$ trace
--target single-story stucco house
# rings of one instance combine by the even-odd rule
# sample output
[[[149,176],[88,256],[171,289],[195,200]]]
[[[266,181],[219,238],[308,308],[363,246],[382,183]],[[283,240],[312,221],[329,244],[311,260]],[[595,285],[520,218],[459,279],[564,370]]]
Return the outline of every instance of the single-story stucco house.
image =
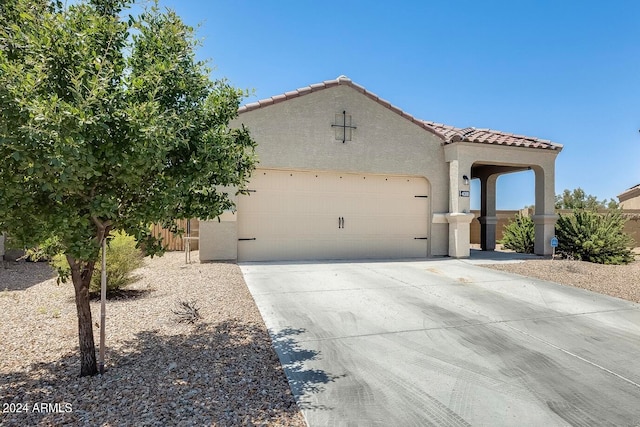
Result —
[[[200,261],[232,260],[245,261],[396,258],[422,258],[436,256],[468,257],[470,253],[469,224],[474,216],[470,211],[470,179],[479,178],[481,182],[481,245],[483,250],[494,250],[496,227],[496,179],[502,174],[531,169],[535,172],[535,253],[550,254],[555,222],[555,160],[563,146],[546,140],[486,129],[460,128],[417,119],[343,76],[336,78],[243,106],[232,126],[247,125],[256,141],[259,164],[248,185],[249,194],[236,197],[236,210],[223,213],[218,220],[202,221],[200,225]]]
[[[617,196],[619,200],[620,207],[624,209],[640,209],[640,184],[639,184],[626,190],[622,193]]]

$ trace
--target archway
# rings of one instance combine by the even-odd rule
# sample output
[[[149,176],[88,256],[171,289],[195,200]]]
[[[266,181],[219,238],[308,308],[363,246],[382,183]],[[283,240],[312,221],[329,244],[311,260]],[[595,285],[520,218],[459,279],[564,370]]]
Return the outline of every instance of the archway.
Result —
[[[498,144],[487,144],[456,141],[445,145],[445,160],[449,163],[450,181],[450,210],[447,216],[449,223],[449,255],[455,257],[469,257],[470,223],[474,215],[470,213],[469,179],[480,178],[481,196],[479,223],[481,227],[481,246],[483,250],[495,250],[497,217],[496,212],[496,186],[497,178],[502,175],[527,170],[533,170],[535,175],[535,213],[532,218],[535,224],[536,234],[534,252],[540,255],[551,254],[550,240],[553,235],[556,218],[554,206],[555,202],[555,159],[561,148],[555,145],[548,149]]]

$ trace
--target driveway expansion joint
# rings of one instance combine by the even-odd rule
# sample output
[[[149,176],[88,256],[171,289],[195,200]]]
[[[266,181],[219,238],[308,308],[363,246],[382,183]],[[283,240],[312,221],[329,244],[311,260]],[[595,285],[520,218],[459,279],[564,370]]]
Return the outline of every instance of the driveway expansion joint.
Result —
[[[275,295],[282,294],[280,295],[301,294],[333,292],[358,291],[374,290],[391,289],[406,288],[406,286],[384,286],[380,287],[373,288],[365,287],[346,288],[334,289],[319,289],[305,290],[283,291],[277,291],[260,293],[258,292],[255,293],[256,296],[261,295]]]
[[[597,363],[591,361],[575,353],[556,345],[545,340],[539,337],[514,327],[511,325],[505,325],[508,327],[522,334],[545,344],[570,356],[578,359],[596,368],[614,376],[640,389],[640,385],[632,380],[605,367]]]
[[[368,337],[375,336],[401,334],[405,333],[429,331],[456,329],[500,324],[504,324],[515,330],[520,332],[520,330],[507,324],[518,322],[550,319],[573,318],[571,317],[587,316],[595,314],[609,313],[638,310],[638,308],[627,308],[621,309],[604,310],[578,313],[571,313],[559,315],[549,316],[530,317],[514,319],[497,320],[484,322],[470,322],[466,324],[447,326],[442,326],[423,328],[399,330],[395,331],[383,331],[364,334],[348,335],[333,337],[312,338],[299,340],[300,343],[309,342],[319,342],[326,341]],[[541,338],[539,341],[544,342]]]

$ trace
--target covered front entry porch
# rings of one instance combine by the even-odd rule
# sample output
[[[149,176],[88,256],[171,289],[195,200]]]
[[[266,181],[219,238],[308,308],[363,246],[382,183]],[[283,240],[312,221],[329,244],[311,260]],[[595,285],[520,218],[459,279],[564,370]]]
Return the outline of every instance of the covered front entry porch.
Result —
[[[545,171],[544,167],[536,164],[526,165],[512,165],[486,164],[478,162],[471,166],[471,175],[472,179],[476,178],[480,180],[480,191],[481,201],[479,221],[481,231],[480,242],[482,251],[493,251],[496,247],[496,227],[498,220],[496,213],[496,183],[499,176],[506,174],[528,170],[533,170],[535,175],[535,214],[531,217],[535,225],[535,232],[536,238],[534,246],[534,253],[538,255],[546,255],[551,254],[550,240],[553,236],[557,217],[555,213],[555,193],[553,183],[549,191],[545,190],[545,181],[553,181],[553,175]],[[544,198],[549,193],[549,199]]]
[[[535,212],[532,218],[535,224],[535,239],[534,252],[538,255],[549,255],[553,252],[550,242],[555,233],[555,159],[562,149],[562,145],[539,139],[484,129],[467,128],[463,129],[432,123],[433,127],[445,136],[444,148],[445,159],[449,166],[450,191],[449,196],[449,211],[445,216],[449,225],[449,256],[457,258],[465,258],[470,256],[469,233],[470,223],[474,216],[470,211],[470,180],[476,178],[480,179],[481,205],[479,221],[481,225],[481,247],[483,251],[494,251],[496,246],[496,182],[500,175],[532,169],[535,174]]]

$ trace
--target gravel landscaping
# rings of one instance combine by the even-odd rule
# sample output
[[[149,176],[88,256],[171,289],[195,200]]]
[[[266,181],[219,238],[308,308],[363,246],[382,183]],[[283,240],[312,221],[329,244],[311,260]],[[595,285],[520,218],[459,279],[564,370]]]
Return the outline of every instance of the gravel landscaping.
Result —
[[[226,426],[251,425],[305,426],[305,422],[296,404],[259,312],[245,284],[238,266],[231,263],[200,264],[194,251],[191,264],[185,265],[183,253],[173,252],[160,258],[146,259],[144,267],[136,271],[139,280],[107,304],[107,371],[104,376],[78,378],[79,364],[77,349],[77,320],[71,283],[56,285],[55,275],[46,263],[8,262],[0,271],[0,426],[48,425],[154,426],[177,425],[207,425]],[[607,266],[578,261],[535,259],[517,263],[488,264],[483,266],[578,287],[640,303],[640,259],[627,266]],[[180,323],[176,314],[180,302],[189,302],[198,308],[201,318],[193,324]],[[96,344],[99,339],[99,301],[93,301],[92,308]]]
[[[200,264],[194,251],[191,264],[185,265],[184,254],[173,252],[160,258],[146,259],[144,267],[136,271],[141,279],[107,304],[107,351],[105,376],[79,378],[79,363],[77,349],[77,320],[71,283],[56,285],[55,275],[45,263],[11,262],[0,268],[0,425],[13,426],[40,425],[165,426],[215,425],[220,426],[258,425],[302,426],[306,425],[290,391],[287,381],[259,312],[247,288],[237,265],[228,263]],[[179,323],[175,311],[180,302],[193,302],[202,317],[195,324]],[[94,301],[92,307],[96,345],[99,340],[99,301]]]
[[[604,265],[581,261],[558,259],[554,260],[548,259],[535,259],[517,263],[485,264],[484,267],[500,270],[585,289],[638,303],[640,303],[640,258],[640,247],[633,250],[638,255],[635,262],[625,265]]]

